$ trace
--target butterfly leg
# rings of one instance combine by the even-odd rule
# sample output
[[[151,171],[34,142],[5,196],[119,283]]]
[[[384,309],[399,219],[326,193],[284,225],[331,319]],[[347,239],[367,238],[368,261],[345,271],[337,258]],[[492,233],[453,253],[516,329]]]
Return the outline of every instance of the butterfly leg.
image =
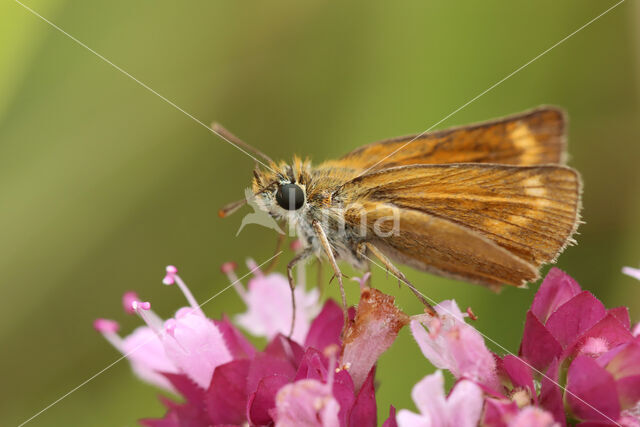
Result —
[[[316,274],[317,286],[319,290],[321,296],[324,295],[324,288],[322,262],[320,258],[316,258],[316,269],[317,267]]]
[[[425,312],[436,317],[437,314],[433,307],[426,299],[422,293],[421,293],[411,284],[403,273],[375,246],[371,243],[367,242],[366,244],[367,248],[387,269],[389,271],[400,281],[404,283],[425,306]]]
[[[265,273],[269,273],[273,271],[279,260],[280,256],[280,253],[286,236],[287,235],[278,233],[278,239],[276,245],[276,250],[275,248],[276,255],[265,269]]]
[[[313,254],[312,248],[307,248],[294,257],[287,265],[287,274],[288,280],[290,287],[291,292],[292,310],[291,324],[290,331],[288,335],[290,339],[293,333],[296,319],[296,313],[295,288],[295,284],[293,276],[293,269],[298,263],[303,262]]]
[[[347,329],[349,322],[348,310],[343,282],[343,276],[337,264],[334,254],[327,237],[319,222],[313,221],[312,225],[316,234],[320,241],[325,253],[329,260],[331,266],[334,271],[334,276],[338,281],[340,288],[345,325],[343,332]]]

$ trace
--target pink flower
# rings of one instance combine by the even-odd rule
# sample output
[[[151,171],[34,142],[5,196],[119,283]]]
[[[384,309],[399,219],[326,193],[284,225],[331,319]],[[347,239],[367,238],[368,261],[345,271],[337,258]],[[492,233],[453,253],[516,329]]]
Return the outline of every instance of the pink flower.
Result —
[[[150,303],[138,301],[136,293],[128,292],[123,296],[124,311],[137,313],[146,323],[147,327],[140,327],[123,339],[97,320],[96,325],[103,327],[97,329],[124,355],[128,358],[134,371],[141,379],[165,389],[173,391],[175,388],[164,374],[183,374],[196,384],[204,389],[208,387],[215,368],[232,360],[232,356],[218,327],[210,320],[206,318],[191,293],[178,275],[175,267],[169,265],[163,283],[168,284],[177,283],[192,306],[179,309],[174,317],[164,322],[151,310]]]
[[[122,354],[127,357],[135,374],[144,381],[170,391],[174,391],[169,381],[160,373],[179,373],[179,369],[167,356],[164,350],[162,343],[154,331],[144,325],[137,328],[130,334],[124,338],[122,348]]]
[[[548,273],[540,288],[528,313],[520,352],[526,362],[521,363],[515,376],[521,379],[513,381],[513,386],[528,389],[532,399],[553,414],[556,421],[565,423],[565,401],[570,407],[575,418],[588,422],[619,423],[625,416],[627,420],[633,418],[633,409],[640,399],[640,354],[638,341],[631,334],[629,316],[626,308],[607,309],[592,294],[581,290],[579,285],[568,275],[555,268]],[[542,378],[539,397],[533,391],[533,377]],[[562,387],[562,372],[567,371],[566,392]],[[535,370],[525,367],[526,363],[532,366]]]
[[[117,333],[117,323],[113,321],[104,319],[99,319],[94,322],[94,328],[104,336],[122,355],[126,356],[130,363],[132,369],[139,378],[146,382],[168,391],[175,391],[168,380],[160,373],[177,373],[178,369],[165,354],[161,341],[151,328],[144,326],[139,327],[123,339]]]
[[[472,381],[464,380],[458,381],[447,398],[443,392],[444,380],[440,370],[435,373],[427,376],[415,385],[412,391],[412,398],[419,410],[418,414],[405,410],[400,410],[397,416],[397,422],[400,427],[415,427],[419,426],[430,427],[473,427],[479,424],[483,406],[483,390]]]
[[[211,320],[195,312],[189,306],[179,310],[173,318],[166,321],[164,327],[164,333],[161,333],[162,341],[167,357],[186,375],[203,388],[208,388],[215,368],[232,360],[232,356],[225,343],[221,332]]]
[[[435,308],[441,317],[415,316],[411,324],[413,334],[425,356],[437,367],[450,370],[456,378],[473,380],[484,392],[485,400],[482,424],[491,427],[507,427],[511,425],[566,425],[567,419],[565,404],[571,409],[570,417],[589,423],[633,425],[640,422],[640,340],[631,334],[628,310],[623,307],[608,310],[590,293],[585,291],[568,275],[554,267],[549,273],[540,287],[528,312],[519,357],[508,355],[501,357],[492,354],[485,348],[483,338],[464,321],[465,316],[453,302],[446,301]],[[562,386],[566,379],[567,390]]]
[[[334,301],[328,300],[298,342],[278,333],[271,339],[263,351],[257,351],[226,318],[216,322],[206,318],[187,287],[178,275],[176,267],[170,266],[163,281],[166,285],[177,284],[191,305],[178,310],[173,318],[163,321],[151,309],[150,303],[140,301],[135,293],[128,293],[122,298],[126,309],[139,315],[147,324],[123,340],[117,334],[118,324],[99,318],[94,326],[129,359],[135,372],[147,381],[182,395],[185,402],[179,403],[160,397],[167,410],[164,418],[141,420],[143,425],[159,427],[213,425],[299,425],[304,422],[320,426],[375,426],[377,421],[374,380],[376,358],[389,346],[408,317],[393,306],[393,298],[367,288],[363,290],[358,314],[349,331],[349,343],[344,345],[340,337],[344,323],[342,310]],[[283,317],[281,313],[262,310],[261,316]],[[356,360],[357,349],[369,352],[362,360]],[[335,358],[338,353],[344,355],[337,370]],[[259,274],[256,279],[271,284],[265,277]],[[372,304],[380,309],[380,313],[372,311]],[[233,271],[228,264],[224,269]],[[375,345],[368,341],[378,340]]]
[[[348,369],[358,391],[381,354],[388,349],[395,340],[400,329],[409,322],[409,317],[394,305],[394,298],[372,288],[364,287],[361,292],[361,296],[354,323],[350,326],[345,335],[344,349],[341,364]]]
[[[323,352],[309,345],[302,346],[280,334],[268,343],[264,351],[245,356],[234,353],[234,360],[215,368],[209,387],[205,391],[182,376],[168,376],[174,386],[186,399],[184,405],[165,400],[168,411],[163,419],[143,419],[143,425],[158,427],[169,427],[185,425],[238,425],[247,423],[251,425],[268,425],[275,422],[285,425],[297,416],[308,417],[315,413],[325,425],[347,426],[351,425],[376,426],[376,409],[374,385],[374,369],[372,369],[358,392],[347,368],[332,373],[335,366]],[[342,309],[332,301],[328,301],[320,314],[313,322],[306,340],[324,347],[324,353],[336,353],[336,345],[327,343],[339,342],[339,335],[343,324]],[[228,322],[224,330],[239,332]],[[335,422],[336,416],[339,424],[330,424]]]
[[[486,348],[483,337],[476,329],[466,323],[464,319],[468,313],[463,314],[453,299],[438,304],[435,308],[440,317],[436,318],[427,315],[415,316],[410,325],[412,333],[425,357],[437,368],[450,370],[457,379],[466,378],[481,383],[490,388],[495,389],[499,387],[494,357],[492,353]],[[429,333],[424,329],[423,325],[429,327]]]
[[[287,279],[280,274],[275,273],[264,275],[255,265],[253,261],[249,259],[248,264],[255,275],[248,283],[248,290],[244,289],[234,273],[233,264],[227,263],[223,270],[229,277],[239,295],[247,306],[247,311],[235,317],[236,323],[253,335],[271,339],[279,334],[289,335],[291,327],[292,308],[290,287]],[[306,292],[304,283],[298,283],[295,290],[296,310],[296,318],[292,338],[298,342],[303,342],[310,325],[310,320],[320,311],[319,298],[319,293],[316,288]]]
[[[552,268],[544,280],[534,299],[532,306],[527,315],[520,353],[533,367],[540,371],[545,371],[555,358],[561,363],[569,362],[578,355],[596,350],[602,353],[632,339],[627,309],[623,307],[607,310],[602,303],[587,291],[581,291],[580,287],[570,276],[556,268]]]

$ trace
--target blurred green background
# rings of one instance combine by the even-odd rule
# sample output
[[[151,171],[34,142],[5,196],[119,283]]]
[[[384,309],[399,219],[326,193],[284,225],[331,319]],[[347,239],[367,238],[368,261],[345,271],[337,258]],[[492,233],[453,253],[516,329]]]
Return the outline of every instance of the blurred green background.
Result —
[[[235,239],[242,214],[221,221],[215,213],[222,204],[240,198],[251,177],[252,161],[174,108],[10,0],[0,4],[0,305],[0,425],[18,425],[117,359],[118,355],[90,326],[95,317],[117,318],[126,333],[140,321],[121,312],[120,295],[133,288],[165,317],[184,302],[177,290],[161,286],[164,265],[174,263],[201,302],[229,283],[219,272],[221,262],[252,257],[260,263],[272,256],[276,238],[273,231],[250,225]],[[29,0],[26,4],[205,123],[217,120],[274,158],[290,159],[294,153],[311,156],[316,162],[342,154],[367,142],[424,130],[609,7],[614,1],[590,0],[518,2],[496,1],[429,1],[333,3],[314,1],[224,2],[114,1],[104,2]],[[634,322],[640,320],[640,283],[620,274],[621,266],[640,264],[640,153],[639,92],[640,4],[629,0],[447,120],[440,127],[489,119],[548,103],[565,107],[570,115],[570,164],[582,172],[585,184],[583,219],[577,245],[568,249],[557,262],[609,306],[629,305]],[[34,425],[132,426],[138,417],[162,415],[155,390],[134,378],[127,363],[121,361],[30,422]],[[507,289],[499,296],[479,287],[406,270],[409,278],[434,300],[453,298],[478,313],[477,328],[511,351],[517,351],[524,317],[538,284],[529,290]],[[413,408],[409,394],[414,383],[432,370],[405,329],[394,346],[380,359],[378,401],[381,415],[392,405]],[[397,296],[398,304],[410,315],[421,311],[418,301],[377,270],[372,284]],[[206,304],[205,311],[214,317],[244,309],[232,290]],[[350,301],[357,301],[356,285],[348,289]]]

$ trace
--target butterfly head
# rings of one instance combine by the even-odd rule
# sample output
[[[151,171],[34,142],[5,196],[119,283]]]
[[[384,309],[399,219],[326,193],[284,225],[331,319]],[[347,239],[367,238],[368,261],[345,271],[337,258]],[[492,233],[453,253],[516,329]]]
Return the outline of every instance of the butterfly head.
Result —
[[[301,215],[308,207],[308,201],[307,197],[308,191],[310,165],[308,161],[303,161],[296,157],[292,164],[283,163],[277,164],[271,164],[273,170],[255,169],[252,187],[258,206],[276,219],[286,219],[290,220]]]

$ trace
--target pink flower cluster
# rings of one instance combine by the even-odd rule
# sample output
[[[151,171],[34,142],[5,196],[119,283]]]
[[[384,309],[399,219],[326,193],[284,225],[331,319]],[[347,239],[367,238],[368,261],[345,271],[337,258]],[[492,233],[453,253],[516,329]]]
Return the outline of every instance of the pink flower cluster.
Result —
[[[248,309],[233,320],[251,334],[268,339],[262,351],[253,346],[228,318],[214,320],[207,318],[173,265],[168,267],[162,283],[179,286],[190,305],[178,309],[174,317],[163,320],[132,291],[122,296],[125,312],[138,314],[146,324],[122,339],[118,334],[117,322],[99,318],[94,325],[114,347],[127,357],[135,373],[143,380],[182,397],[183,403],[160,397],[168,411],[162,419],[142,419],[141,424],[156,427],[227,425],[324,426],[373,426],[377,424],[374,381],[377,358],[392,345],[400,329],[408,324],[421,352],[439,370],[418,382],[410,393],[419,412],[392,409],[384,427],[452,427],[456,426],[519,427],[544,427],[574,425],[589,427],[613,425],[640,427],[640,323],[632,330],[626,307],[608,309],[588,291],[583,291],[574,279],[558,269],[552,269],[542,283],[526,316],[523,336],[518,355],[497,356],[486,347],[483,335],[465,321],[476,318],[469,309],[463,313],[454,301],[443,301],[435,307],[438,317],[422,314],[410,317],[395,307],[393,298],[367,286],[368,274],[360,282],[361,294],[358,306],[350,310],[349,327],[343,332],[344,319],[341,308],[330,299],[321,308],[317,290],[307,291],[301,282],[296,290],[296,320],[292,337],[288,337],[292,313],[288,281],[280,274],[263,274],[252,260],[248,264],[254,275],[245,288],[235,274],[236,265],[228,262],[222,268]],[[443,369],[449,371],[456,380],[450,391],[445,393]],[[640,271],[626,268],[624,272],[640,279]]]
[[[142,425],[158,427],[223,425],[332,426],[375,426],[377,421],[374,381],[376,359],[391,345],[400,330],[410,319],[393,305],[393,299],[373,289],[363,287],[359,304],[343,342],[340,335],[344,324],[342,310],[334,301],[328,300],[313,321],[308,321],[316,312],[317,294],[306,293],[302,285],[296,295],[296,301],[304,310],[298,313],[295,340],[282,334],[290,325],[291,310],[283,310],[290,302],[288,281],[279,274],[263,275],[251,261],[252,270],[256,272],[247,289],[236,289],[248,305],[250,311],[238,317],[246,329],[270,339],[263,351],[257,350],[227,318],[212,320],[207,318],[173,266],[168,267],[163,283],[179,285],[190,305],[179,309],[174,317],[163,321],[151,309],[150,303],[140,301],[136,293],[128,292],[123,296],[125,312],[138,314],[146,324],[124,338],[119,337],[117,322],[105,319],[97,319],[93,326],[129,360],[134,372],[142,379],[168,391],[180,394],[185,400],[181,404],[162,396],[167,412],[163,419],[142,419]],[[232,277],[232,286],[239,283],[233,272],[234,266],[227,264],[222,269]]]
[[[420,412],[400,411],[397,418],[400,426],[428,425],[452,426],[457,425],[472,426],[479,425],[495,427],[518,426],[548,426],[579,422],[579,426],[602,426],[609,425],[640,426],[640,338],[631,331],[628,310],[622,307],[607,310],[591,293],[582,290],[572,278],[555,267],[549,273],[541,285],[527,314],[519,356],[509,355],[501,357],[487,350],[482,335],[463,320],[465,316],[453,301],[445,301],[436,307],[439,318],[420,316],[411,322],[411,330],[426,358],[439,368],[451,371],[457,381],[446,400],[442,391],[442,376],[439,372],[427,377],[415,386],[412,396]]]

